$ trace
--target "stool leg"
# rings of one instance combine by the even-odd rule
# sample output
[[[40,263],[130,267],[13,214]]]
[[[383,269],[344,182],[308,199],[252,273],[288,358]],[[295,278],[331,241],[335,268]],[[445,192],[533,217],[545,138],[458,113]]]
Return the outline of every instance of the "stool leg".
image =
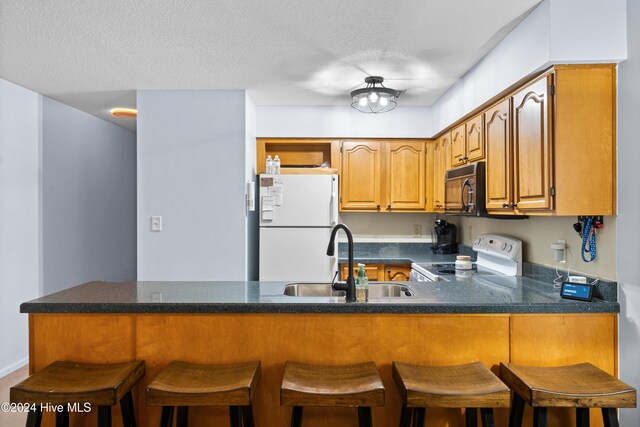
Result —
[[[372,418],[371,407],[358,407],[358,411],[359,427],[372,427]]]
[[[546,427],[547,425],[547,408],[545,407],[534,407],[533,419],[533,423],[534,427]]]
[[[291,427],[301,427],[302,425],[303,407],[301,406],[294,406],[292,409]]]
[[[98,409],[98,427],[111,427],[111,406],[99,406]]]
[[[240,407],[238,406],[231,406],[229,407],[230,415],[230,426],[233,427],[241,427],[241,414]]]
[[[174,411],[174,407],[172,406],[163,406],[162,411],[160,427],[170,427],[173,425]]]
[[[466,427],[477,427],[477,412],[476,408],[466,408],[465,411]]]
[[[254,423],[252,407],[253,406],[249,405],[247,406],[243,406],[242,409],[242,423],[243,427],[254,427]]]
[[[589,427],[590,420],[589,408],[576,408],[576,427]]]
[[[619,423],[617,415],[616,408],[602,408],[602,413],[604,424],[605,427],[619,427]]]
[[[42,413],[39,408],[34,411],[29,411],[27,416],[26,427],[40,427],[42,419]]]
[[[424,408],[414,408],[413,427],[424,427],[425,423],[425,417],[426,409]]]
[[[403,404],[401,414],[400,427],[411,427],[412,416],[413,414],[413,409],[407,407],[406,404]]]
[[[480,410],[481,414],[482,426],[485,427],[495,427],[493,408],[481,408]]]
[[[136,427],[136,421],[132,395],[130,390],[125,396],[121,399],[120,404],[122,414],[123,424],[124,427]]]
[[[69,427],[69,413],[67,409],[58,412],[56,412],[56,427]]]
[[[176,426],[179,427],[187,427],[188,425],[188,407],[186,406],[179,406],[177,409]]]
[[[518,394],[514,392],[513,394],[511,407],[510,410],[509,423],[509,427],[521,427],[523,420],[524,406],[525,402]]]

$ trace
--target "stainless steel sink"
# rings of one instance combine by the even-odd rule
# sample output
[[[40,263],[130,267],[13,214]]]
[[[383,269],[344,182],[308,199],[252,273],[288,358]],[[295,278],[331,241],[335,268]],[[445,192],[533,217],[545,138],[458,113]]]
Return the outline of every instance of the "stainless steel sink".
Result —
[[[331,287],[331,283],[290,283],[285,286],[283,294],[288,296],[305,297],[346,297],[345,291],[334,291]],[[369,283],[369,299],[384,298],[396,298],[413,296],[414,294],[409,287],[400,284],[386,283]]]

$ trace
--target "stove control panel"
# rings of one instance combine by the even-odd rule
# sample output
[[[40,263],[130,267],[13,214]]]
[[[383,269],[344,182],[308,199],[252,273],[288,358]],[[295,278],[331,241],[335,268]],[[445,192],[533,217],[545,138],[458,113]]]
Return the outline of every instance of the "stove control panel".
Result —
[[[522,242],[519,240],[509,236],[490,234],[483,235],[480,235],[475,238],[473,244],[473,250],[482,253],[500,258],[506,259],[515,260],[521,256],[520,251],[521,253]]]

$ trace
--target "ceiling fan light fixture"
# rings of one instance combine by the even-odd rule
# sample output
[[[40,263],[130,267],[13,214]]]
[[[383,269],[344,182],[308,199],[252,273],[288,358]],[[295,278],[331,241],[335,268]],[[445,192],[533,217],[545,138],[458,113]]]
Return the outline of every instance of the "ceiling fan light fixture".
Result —
[[[382,85],[384,79],[379,76],[369,76],[365,78],[366,87],[352,91],[351,94],[352,102],[351,106],[357,110],[364,113],[373,114],[383,113],[393,110],[397,105],[396,99],[400,96],[400,92],[391,88],[387,88]]]

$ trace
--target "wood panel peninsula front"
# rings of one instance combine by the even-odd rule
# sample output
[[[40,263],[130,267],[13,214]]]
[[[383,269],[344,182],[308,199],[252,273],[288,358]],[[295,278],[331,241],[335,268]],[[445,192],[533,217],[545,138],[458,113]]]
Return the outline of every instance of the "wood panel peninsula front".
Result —
[[[442,283],[406,282],[416,294],[412,297],[397,299],[386,298],[362,304],[341,302],[341,298],[308,298],[283,296],[285,282],[92,282],[22,304],[21,311],[29,314],[30,372],[36,372],[55,360],[103,363],[143,360],[147,366],[145,376],[135,390],[135,406],[140,426],[159,426],[160,408],[144,406],[144,389],[169,361],[178,360],[201,363],[228,363],[255,360],[262,361],[262,376],[253,402],[257,426],[288,426],[291,408],[280,407],[279,389],[286,360],[318,364],[340,364],[374,360],[380,372],[386,389],[386,406],[373,409],[374,424],[378,426],[399,425],[400,397],[392,379],[391,363],[395,361],[417,364],[451,365],[480,361],[497,373],[500,361],[545,366],[589,362],[617,376],[617,303],[598,300],[589,303],[561,300],[551,285],[523,277],[514,279],[505,290],[497,290],[496,285],[472,280]],[[357,425],[355,411],[342,408],[307,408],[305,412],[305,427]],[[228,425],[227,408],[194,407],[190,412],[192,425]],[[430,426],[463,426],[463,414],[459,409],[429,410]],[[574,412],[554,409],[549,413],[550,426],[569,425]],[[72,426],[95,426],[95,414],[72,414]],[[506,426],[508,413],[503,409],[496,412],[498,425]],[[601,426],[600,417],[594,412],[591,426]],[[53,425],[51,414],[45,414],[45,425]],[[119,413],[114,413],[114,425],[120,425]]]

